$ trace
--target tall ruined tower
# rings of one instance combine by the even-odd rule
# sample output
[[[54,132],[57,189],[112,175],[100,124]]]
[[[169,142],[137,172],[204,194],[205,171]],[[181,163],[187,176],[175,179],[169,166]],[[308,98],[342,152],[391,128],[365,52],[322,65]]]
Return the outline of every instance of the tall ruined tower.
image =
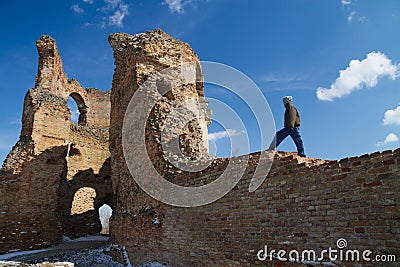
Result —
[[[80,113],[78,125],[82,127],[92,127],[98,129],[99,135],[107,135],[108,133],[110,111],[109,92],[104,93],[94,88],[85,89],[74,79],[68,79],[63,69],[62,63],[55,40],[48,36],[44,36],[36,43],[39,55],[38,72],[35,81],[35,87],[28,91],[25,97],[22,118],[22,129],[19,143],[8,156],[2,166],[7,170],[15,172],[19,172],[19,165],[16,159],[21,156],[14,154],[21,150],[16,148],[20,145],[25,145],[30,144],[29,155],[37,155],[49,148],[56,146],[66,146],[73,141],[70,134],[71,122],[71,115],[66,104],[69,96],[73,98],[77,104]],[[80,161],[80,165],[86,165]],[[76,125],[75,129],[79,129]]]
[[[179,151],[185,158],[196,159],[208,154],[208,134],[207,127],[210,122],[210,113],[206,109],[207,103],[204,99],[204,84],[199,59],[187,43],[182,43],[158,29],[153,31],[140,34],[133,36],[122,33],[113,34],[109,37],[109,41],[114,50],[116,68],[113,79],[113,86],[111,98],[112,106],[111,113],[110,148],[112,152],[113,164],[124,165],[125,160],[122,154],[122,130],[124,117],[120,114],[125,114],[128,104],[139,88],[152,87],[154,91],[148,94],[158,94],[158,100],[154,105],[147,119],[146,132],[146,146],[148,155],[159,172],[163,172],[170,167],[165,150],[162,146],[162,141],[168,139],[168,134],[162,136],[163,127],[168,123],[168,115],[183,106],[184,112],[173,118],[175,120],[190,118],[179,127]],[[195,79],[187,83],[175,83],[174,68],[178,68],[183,64],[188,64],[193,67],[189,70]],[[198,113],[196,117],[187,113],[190,109]],[[115,166],[116,176],[123,170]],[[166,74],[170,69],[172,74]],[[147,101],[145,98],[138,101]]]
[[[189,158],[197,158],[208,153],[208,132],[207,127],[210,122],[210,112],[206,109],[207,103],[204,97],[204,83],[199,58],[187,43],[183,43],[160,30],[159,29],[133,36],[122,33],[113,34],[109,37],[109,41],[114,50],[116,69],[113,80],[111,120],[111,151],[116,147],[120,149],[121,144],[117,144],[121,139],[123,118],[119,115],[125,113],[128,103],[139,87],[152,87],[147,85],[149,77],[153,79],[154,87],[162,97],[154,106],[149,118],[146,132],[148,155],[153,158],[154,164],[158,163],[157,155],[159,155],[161,134],[162,128],[171,112],[181,107],[198,112],[194,119],[188,121],[180,131],[180,148],[182,153]],[[192,67],[189,71],[194,78],[189,83],[172,81],[176,78],[173,68],[182,64],[187,64]],[[180,114],[185,117],[190,114]]]
[[[36,43],[39,56],[35,87],[27,91],[24,101],[22,120],[22,128],[19,140],[7,156],[0,172],[0,252],[16,249],[27,249],[47,246],[61,241],[62,235],[75,236],[99,232],[101,228],[97,211],[101,203],[111,203],[111,193],[106,191],[111,188],[109,169],[108,135],[110,112],[110,93],[100,91],[94,88],[83,88],[75,79],[68,79],[65,73],[55,40],[49,36],[43,36]],[[72,123],[67,101],[70,96],[76,101],[80,114],[78,124]]]
[[[124,115],[132,98],[137,96],[138,92],[146,90],[149,98],[137,99],[138,103],[149,101],[152,95],[156,100],[151,107],[145,129],[145,138],[147,154],[142,156],[149,158],[157,171],[167,180],[174,182],[176,168],[171,164],[170,160],[180,153],[183,164],[203,158],[208,156],[208,134],[207,127],[210,122],[210,113],[207,109],[207,102],[204,98],[204,83],[199,58],[189,45],[174,38],[158,29],[132,36],[124,33],[110,34],[109,41],[114,51],[115,68],[111,98],[111,110],[110,147],[113,173],[112,178],[114,187],[115,205],[117,209],[113,214],[112,229],[116,230],[123,226],[126,214],[132,214],[142,207],[142,202],[147,199],[144,193],[132,179],[132,175],[144,176],[149,175],[146,168],[140,169],[142,158],[138,155],[134,155],[133,163],[139,167],[139,172],[130,174],[125,160],[130,160],[123,152],[123,137]],[[181,71],[181,66],[188,66],[184,71],[190,79],[186,81],[177,81]],[[159,211],[162,207],[159,202],[152,199],[147,205]],[[129,145],[136,147],[140,146],[141,137],[132,137]],[[166,151],[169,145],[173,146],[171,136],[175,134],[176,147],[170,151]],[[164,132],[165,128],[176,129],[176,133]],[[131,202],[133,193],[137,201]],[[141,125],[134,125],[131,127],[141,127]],[[169,125],[171,121],[176,124]]]

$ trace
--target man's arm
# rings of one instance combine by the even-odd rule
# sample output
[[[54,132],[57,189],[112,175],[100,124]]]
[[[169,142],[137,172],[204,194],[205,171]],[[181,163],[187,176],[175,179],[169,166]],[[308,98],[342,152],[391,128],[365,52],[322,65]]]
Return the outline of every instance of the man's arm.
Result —
[[[296,119],[297,115],[297,111],[295,107],[291,105],[289,108],[289,123],[290,129],[293,129],[295,126]]]

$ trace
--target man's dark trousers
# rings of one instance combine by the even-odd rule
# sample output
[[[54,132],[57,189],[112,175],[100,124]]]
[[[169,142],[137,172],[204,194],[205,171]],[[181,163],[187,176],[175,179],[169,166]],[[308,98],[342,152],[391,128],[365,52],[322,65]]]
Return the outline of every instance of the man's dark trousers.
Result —
[[[305,155],[303,142],[301,137],[299,127],[295,127],[292,129],[285,127],[276,133],[276,143],[275,147],[279,147],[278,146],[286,137],[290,135],[293,140],[294,141],[297,148],[298,153],[300,156],[304,156]]]

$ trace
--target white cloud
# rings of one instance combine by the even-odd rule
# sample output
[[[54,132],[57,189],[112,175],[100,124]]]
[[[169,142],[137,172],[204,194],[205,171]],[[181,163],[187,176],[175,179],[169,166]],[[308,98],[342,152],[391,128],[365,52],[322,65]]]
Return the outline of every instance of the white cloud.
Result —
[[[398,136],[396,134],[392,133],[391,133],[384,139],[386,140],[377,143],[376,145],[377,147],[381,147],[386,145],[390,143],[398,142],[399,140]]]
[[[347,19],[349,23],[352,23],[354,21],[357,12],[353,9],[355,9],[356,2],[353,3],[351,0],[341,0],[341,3],[343,7],[346,7],[346,12],[348,12],[348,14]],[[368,19],[364,16],[359,16],[358,14],[358,18],[357,21],[361,23],[364,23],[368,21]]]
[[[79,113],[78,107],[75,101],[75,100],[72,99],[72,97],[69,97],[67,104],[68,108],[69,108],[71,115],[71,121],[77,123],[78,123],[79,119],[80,111]]]
[[[349,0],[341,0],[341,2],[343,6],[350,5],[351,3],[351,1]]]
[[[162,4],[165,5],[167,5],[171,13],[184,13],[184,6],[185,6],[195,1],[196,0],[164,0]]]
[[[348,17],[348,22],[352,22],[352,20],[354,16],[356,13],[355,11],[352,11]]]
[[[349,94],[353,91],[361,89],[364,87],[374,87],[377,85],[378,79],[387,76],[393,80],[399,75],[400,65],[392,64],[391,60],[387,56],[380,52],[372,52],[367,55],[367,57],[361,61],[357,60],[351,60],[348,67],[344,70],[341,70],[339,76],[329,88],[323,88],[321,87],[317,88],[316,93],[319,100],[327,101],[331,101],[335,98],[340,98]]]
[[[183,1],[181,0],[166,0],[162,3],[168,5],[169,10],[173,13],[175,12],[178,13],[182,13],[184,12],[183,7]]]
[[[79,3],[85,3],[93,6],[86,5],[87,9],[91,11],[98,11],[96,12],[86,12],[86,15],[89,16],[93,14],[92,18],[88,18],[89,20],[94,19],[91,21],[85,22],[84,27],[87,27],[93,25],[99,26],[103,28],[110,26],[124,27],[123,22],[129,13],[128,8],[128,4],[125,3],[125,0],[104,0],[100,1],[90,0],[83,0]],[[82,13],[86,11],[77,4],[73,4],[72,8],[75,13]]]
[[[107,15],[102,18],[103,22],[102,21],[101,27],[112,26],[123,27],[123,21],[125,17],[129,14],[128,7],[122,0],[104,0],[105,6],[102,7],[97,9],[97,10],[106,14]]]
[[[400,125],[400,106],[398,106],[398,107],[392,110],[388,110],[385,112],[383,121],[384,125],[389,125],[393,124],[396,125]]]
[[[123,20],[128,13],[128,6],[123,4],[120,4],[119,8],[115,11],[113,15],[109,17],[109,25],[111,26],[115,26],[122,27],[123,25]]]
[[[82,13],[85,11],[83,9],[78,6],[80,5],[74,4],[72,7],[72,8],[74,12],[80,14],[78,13]]]
[[[77,123],[78,123],[79,119],[79,114],[80,116],[79,110],[75,109],[77,110],[71,110],[71,121]]]
[[[230,137],[235,136],[240,134],[241,133],[233,129],[228,129],[225,131],[221,131],[213,133],[210,133],[208,136],[209,141],[214,141],[228,137]]]

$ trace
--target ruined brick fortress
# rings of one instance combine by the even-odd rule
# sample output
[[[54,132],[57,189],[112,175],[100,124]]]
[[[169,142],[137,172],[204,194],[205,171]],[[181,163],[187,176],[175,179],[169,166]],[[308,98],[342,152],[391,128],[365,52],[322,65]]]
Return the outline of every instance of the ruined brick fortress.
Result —
[[[121,33],[110,35],[109,41],[114,51],[115,69],[111,91],[103,92],[93,88],[83,88],[78,81],[68,78],[64,71],[55,40],[46,35],[37,41],[39,64],[34,88],[30,89],[25,96],[20,138],[7,157],[0,172],[0,254],[15,250],[36,249],[60,243],[63,236],[77,237],[101,232],[98,210],[105,203],[114,209],[110,224],[110,239],[115,244],[125,246],[132,264],[156,261],[172,266],[295,266],[299,264],[278,261],[262,262],[257,259],[257,251],[267,246],[272,249],[321,250],[336,246],[336,241],[341,238],[347,239],[349,249],[370,250],[377,254],[394,254],[400,261],[400,149],[333,161],[297,157],[291,153],[276,153],[273,165],[262,185],[255,192],[249,192],[249,183],[259,162],[260,153],[251,154],[242,179],[227,195],[210,204],[193,208],[183,208],[165,204],[149,196],[135,183],[125,161],[122,144],[123,119],[130,100],[138,88],[152,74],[185,62],[197,64],[196,75],[202,75],[198,57],[187,43],[180,42],[160,30],[156,30],[133,36]],[[182,130],[180,146],[185,155],[195,158],[207,153],[207,128],[211,115],[206,109],[207,104],[199,100],[205,94],[202,81],[176,88],[164,95],[153,109],[146,126],[146,144],[147,152],[157,170],[168,180],[177,184],[191,186],[203,185],[215,180],[225,169],[230,159],[216,158],[208,168],[199,172],[189,172],[178,170],[164,159],[159,138],[163,122],[170,109],[185,100],[192,99],[205,113],[202,119],[192,121]],[[78,124],[71,123],[71,115],[66,103],[69,96],[76,100],[80,113]],[[349,262],[346,266],[368,266]]]

